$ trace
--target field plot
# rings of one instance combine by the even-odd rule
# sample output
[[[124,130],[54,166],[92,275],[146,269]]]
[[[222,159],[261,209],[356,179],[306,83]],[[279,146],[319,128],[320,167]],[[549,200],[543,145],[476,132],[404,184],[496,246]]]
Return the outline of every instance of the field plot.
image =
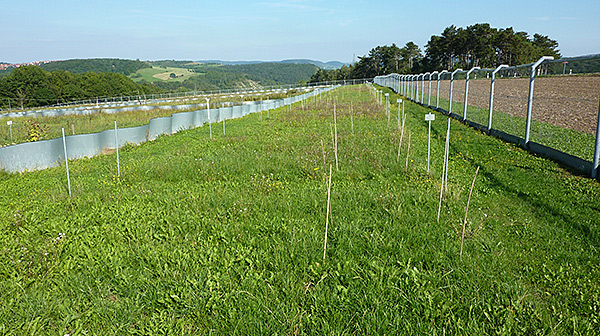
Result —
[[[130,76],[133,80],[138,81],[143,79],[149,82],[160,81],[183,81],[191,76],[198,75],[197,73],[189,69],[184,68],[162,67],[154,66],[150,68],[144,68],[139,70],[135,73]]]
[[[440,113],[432,124],[431,174],[426,174],[427,126],[422,116],[429,110],[408,102],[405,133],[398,128],[397,106],[392,106],[390,118],[365,86],[351,86],[288,108],[227,121],[225,136],[219,124],[212,124],[213,142],[206,126],[121,150],[121,177],[117,176],[114,154],[70,162],[73,198],[67,196],[64,167],[24,174],[0,174],[0,241],[0,333],[8,335],[37,334],[71,335],[88,334],[210,334],[233,335],[266,334],[429,334],[433,335],[536,334],[594,334],[600,327],[600,185],[595,181],[571,175],[553,162],[532,155],[452,120],[448,193],[444,193],[440,222],[437,216],[447,120]],[[459,257],[461,229],[470,186],[477,166],[481,166],[468,211],[463,255]],[[328,174],[332,166],[331,213],[324,252]]]

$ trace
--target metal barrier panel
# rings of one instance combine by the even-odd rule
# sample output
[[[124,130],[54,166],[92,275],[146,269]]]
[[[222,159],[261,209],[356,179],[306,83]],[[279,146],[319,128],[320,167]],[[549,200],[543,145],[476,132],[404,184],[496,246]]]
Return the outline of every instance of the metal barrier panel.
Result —
[[[223,117],[225,120],[230,119],[233,117],[233,107],[224,107],[226,108],[222,108],[223,112]]]
[[[147,141],[147,137],[148,125],[141,126],[119,129],[118,132],[118,139],[119,141],[118,146],[120,147],[126,144],[139,144],[143,142]],[[114,143],[114,137],[113,140]]]
[[[238,118],[243,116],[243,105],[237,105],[232,107],[232,118]]]
[[[171,115],[171,127],[170,134],[174,133],[194,127],[193,126],[194,122],[193,118],[195,114],[192,112],[184,112],[180,113],[176,113]]]
[[[166,134],[171,134],[172,126],[171,117],[162,117],[156,118],[150,120],[148,127],[148,140],[152,140],[156,139],[159,135]]]
[[[10,172],[20,172],[30,170],[43,169],[59,165],[60,160],[64,160],[64,153],[62,139],[57,137],[56,139],[48,140],[37,142],[24,143],[2,148],[2,152],[0,156],[0,168]]]

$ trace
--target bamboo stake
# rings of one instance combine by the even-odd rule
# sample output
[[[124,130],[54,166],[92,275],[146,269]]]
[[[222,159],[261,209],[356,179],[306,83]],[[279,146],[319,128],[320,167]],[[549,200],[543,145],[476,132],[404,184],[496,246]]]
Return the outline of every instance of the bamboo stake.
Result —
[[[446,164],[446,160],[447,152],[445,151],[443,166],[443,169],[441,179],[441,186],[440,191],[439,202],[437,218],[437,222],[439,223],[440,216],[441,210],[442,199],[444,188],[444,179],[446,168],[447,170]]]
[[[352,133],[354,136],[354,129],[353,114],[353,110],[352,101],[350,104],[350,110],[351,126]]]
[[[478,166],[473,180],[468,199],[465,211],[465,215],[463,223],[462,232],[461,245],[460,252],[460,256],[462,256],[463,246],[465,233],[467,217],[468,210],[472,193],[474,186],[475,180],[477,176],[480,167]]]
[[[334,140],[334,149],[336,164],[336,171],[339,171],[338,158],[338,144],[337,127],[337,123],[336,106],[334,102],[334,131],[335,135]]]
[[[323,263],[324,263],[326,256],[326,252],[328,233],[328,228],[331,210],[331,203],[330,198],[331,192],[332,170],[332,165],[330,165],[329,178],[328,182],[327,183],[327,193],[328,191],[327,200],[326,220],[325,235],[324,244]]]
[[[411,140],[411,132],[409,132],[408,135],[408,143],[407,152],[406,163],[405,170],[407,170],[408,169],[409,155]]]
[[[326,170],[326,155],[325,153],[323,140],[321,140],[321,146],[323,158],[324,170],[325,172]]]
[[[403,140],[403,136],[405,127],[405,116],[402,121],[401,131],[401,135],[399,143],[398,150],[397,162],[399,162],[401,149],[402,144]]]

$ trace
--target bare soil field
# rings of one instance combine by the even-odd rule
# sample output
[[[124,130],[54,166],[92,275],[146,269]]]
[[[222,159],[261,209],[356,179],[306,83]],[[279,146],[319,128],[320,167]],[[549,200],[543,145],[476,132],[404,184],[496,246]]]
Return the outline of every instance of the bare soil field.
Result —
[[[598,115],[600,91],[600,75],[588,75],[586,76],[572,76],[540,77],[535,79],[533,107],[532,111],[534,120],[540,121],[586,133],[595,133]],[[514,116],[526,117],[529,85],[529,78],[498,78],[495,83],[494,110],[508,113]],[[469,90],[468,105],[485,109],[489,109],[489,101],[490,79],[485,79],[469,80]],[[453,90],[453,102],[464,103],[465,79],[455,80]],[[449,81],[441,81],[440,86],[440,98],[449,99]],[[435,105],[436,85],[432,83],[432,105]],[[460,115],[463,111],[452,111]],[[427,95],[427,84],[424,89]]]

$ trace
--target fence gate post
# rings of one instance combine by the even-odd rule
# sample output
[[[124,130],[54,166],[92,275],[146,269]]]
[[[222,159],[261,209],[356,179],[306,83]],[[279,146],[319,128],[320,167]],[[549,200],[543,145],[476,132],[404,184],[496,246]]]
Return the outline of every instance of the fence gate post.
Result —
[[[534,89],[534,83],[536,75],[536,70],[539,65],[543,62],[547,60],[553,60],[553,57],[549,56],[543,56],[536,62],[531,66],[530,80],[528,100],[527,111],[526,127],[525,142],[525,146],[527,146],[529,142],[531,125],[532,113],[532,105]]]

